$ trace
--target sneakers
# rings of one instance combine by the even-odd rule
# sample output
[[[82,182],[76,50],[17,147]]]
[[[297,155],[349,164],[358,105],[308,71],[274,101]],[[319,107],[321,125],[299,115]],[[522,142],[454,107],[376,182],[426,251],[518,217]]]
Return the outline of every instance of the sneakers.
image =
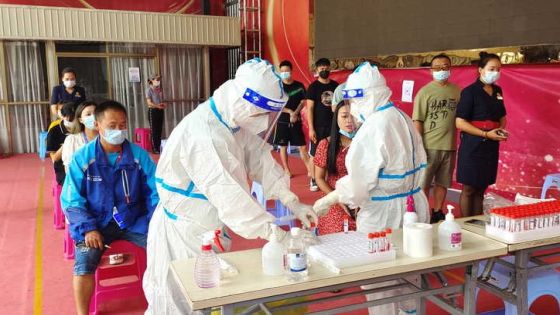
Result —
[[[311,179],[310,182],[310,191],[314,192],[318,191],[318,187],[314,179]]]
[[[444,221],[445,220],[445,216],[441,210],[437,210],[432,209],[432,215],[430,221],[431,224],[436,223],[440,221]]]

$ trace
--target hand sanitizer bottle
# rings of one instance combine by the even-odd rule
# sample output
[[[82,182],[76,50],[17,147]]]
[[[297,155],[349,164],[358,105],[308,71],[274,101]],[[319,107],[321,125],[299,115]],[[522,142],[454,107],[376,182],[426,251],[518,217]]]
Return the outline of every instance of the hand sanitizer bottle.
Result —
[[[445,221],[439,224],[438,231],[438,244],[440,250],[452,251],[461,250],[462,248],[462,236],[461,227],[454,220],[454,216],[452,212],[453,208],[452,204],[447,206],[448,212]]]

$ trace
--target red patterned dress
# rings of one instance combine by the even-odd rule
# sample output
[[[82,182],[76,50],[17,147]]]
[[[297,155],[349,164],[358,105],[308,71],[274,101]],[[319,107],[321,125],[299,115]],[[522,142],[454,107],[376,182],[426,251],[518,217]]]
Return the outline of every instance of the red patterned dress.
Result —
[[[343,225],[344,219],[348,219],[349,223],[349,230],[356,230],[356,223],[344,210],[338,203],[329,208],[329,212],[325,215],[319,218],[318,230],[320,235],[341,232],[344,230]],[[340,147],[336,159],[336,166],[337,174],[328,174],[327,178],[327,182],[330,187],[334,189],[336,181],[347,174],[347,170],[345,166],[345,158],[348,151],[348,147],[344,148]],[[328,152],[328,146],[329,144],[328,139],[324,139],[319,142],[313,161],[315,165],[324,169],[327,170]]]

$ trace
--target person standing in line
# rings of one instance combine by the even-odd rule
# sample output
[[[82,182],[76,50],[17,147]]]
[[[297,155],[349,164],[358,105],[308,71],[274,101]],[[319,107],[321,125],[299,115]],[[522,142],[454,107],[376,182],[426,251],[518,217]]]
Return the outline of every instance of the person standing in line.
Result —
[[[307,177],[311,176],[311,172],[309,169],[309,157],[303,131],[300,113],[305,103],[305,88],[302,83],[293,79],[291,75],[292,65],[290,61],[285,60],[280,63],[279,68],[284,90],[289,98],[287,103],[283,109],[276,126],[273,143],[280,146],[280,155],[283,168],[288,176],[292,178],[292,173],[289,167],[287,150],[288,144],[292,146],[298,146],[300,156],[307,168]]]
[[[76,74],[75,70],[69,67],[67,67],[62,70],[61,74],[61,78],[62,84],[54,87],[51,94],[50,109],[52,116],[57,117],[57,114],[60,107],[60,104],[68,102],[73,102],[76,107],[84,101],[85,101],[86,97],[85,89],[76,83]]]
[[[163,97],[161,83],[161,76],[158,74],[154,74],[148,80],[149,86],[146,91],[146,99],[148,106],[148,115],[151,133],[152,151],[155,154],[160,154],[161,137],[163,126],[165,103],[163,103]]]
[[[451,60],[446,54],[439,54],[432,58],[430,65],[433,80],[419,90],[414,100],[413,118],[415,127],[422,137],[427,156],[427,167],[422,185],[425,195],[429,196],[430,187],[433,181],[434,206],[431,210],[431,223],[435,223],[445,219],[442,209],[447,193],[447,189],[451,186],[453,173],[455,165],[456,140],[455,113],[460,96],[460,88],[456,85],[449,82],[451,71]]]
[[[338,85],[336,81],[329,79],[330,71],[330,60],[326,58],[321,58],[315,62],[318,79],[309,85],[306,97],[307,101],[307,109],[310,146],[310,156],[314,157],[317,146],[321,140],[327,138],[330,134],[331,123],[333,116],[332,101],[334,92]],[[312,165],[309,168],[311,172],[310,191],[317,191],[318,187],[315,180],[314,166]],[[311,158],[309,164],[313,164],[313,160]]]
[[[458,152],[457,181],[464,185],[460,197],[460,205],[463,216],[482,215],[484,193],[488,186],[495,183],[497,175],[500,142],[507,140],[509,133],[505,130],[506,122],[506,110],[504,104],[504,96],[500,87],[494,83],[500,78],[501,63],[498,55],[481,52],[478,67],[479,76],[476,81],[461,92],[461,98],[457,108],[456,119],[456,126],[461,132],[461,141]]]

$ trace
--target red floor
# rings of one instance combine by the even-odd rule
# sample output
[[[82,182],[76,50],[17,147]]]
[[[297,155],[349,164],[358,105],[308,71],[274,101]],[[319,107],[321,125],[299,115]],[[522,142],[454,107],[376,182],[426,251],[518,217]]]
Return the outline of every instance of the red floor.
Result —
[[[52,220],[52,198],[50,186],[52,175],[52,165],[49,160],[40,161],[35,153],[14,156],[0,160],[0,206],[0,241],[0,287],[3,288],[1,297],[0,314],[75,314],[71,284],[72,274],[72,261],[63,259],[63,231],[54,230]],[[292,171],[295,175],[292,180],[292,188],[300,197],[303,202],[311,204],[322,194],[318,192],[313,193],[308,190],[308,182],[303,164],[296,158],[291,158]],[[102,306],[102,314],[142,314],[144,306],[134,299],[114,301]],[[533,304],[531,311],[535,314],[560,314],[558,304],[550,297],[543,297]],[[483,312],[503,308],[502,300],[483,292],[479,300],[477,310]],[[265,242],[258,240],[245,240],[235,236],[233,250],[240,250],[261,246]],[[451,283],[462,281],[461,270],[446,273]],[[447,314],[429,303],[427,314]],[[367,314],[366,310],[351,312],[351,314]],[[319,307],[332,307],[338,303],[329,303]],[[352,302],[363,300],[363,297],[351,298]],[[313,307],[314,312],[320,308]]]

